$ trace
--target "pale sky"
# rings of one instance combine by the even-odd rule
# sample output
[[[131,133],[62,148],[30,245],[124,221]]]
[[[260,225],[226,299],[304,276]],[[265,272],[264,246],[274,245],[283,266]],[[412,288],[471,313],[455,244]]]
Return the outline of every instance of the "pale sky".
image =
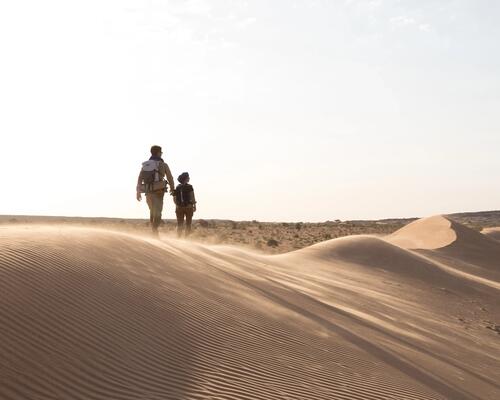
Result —
[[[313,221],[414,216],[500,208],[500,0],[148,0],[16,0],[0,4],[0,177],[3,184],[0,214],[130,217],[147,217],[147,205],[135,201],[135,185],[141,162],[148,158],[151,144],[163,145],[165,159],[176,176],[189,170],[199,203],[197,218],[254,219],[272,221]],[[173,204],[167,199],[164,217],[174,217]]]

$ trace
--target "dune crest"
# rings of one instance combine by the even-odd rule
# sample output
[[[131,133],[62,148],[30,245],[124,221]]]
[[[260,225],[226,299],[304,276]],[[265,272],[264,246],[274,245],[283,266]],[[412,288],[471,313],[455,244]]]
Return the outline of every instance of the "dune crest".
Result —
[[[457,235],[452,226],[452,222],[443,216],[436,216],[420,219],[413,222],[402,228],[396,232],[386,237],[386,241],[403,248],[410,249],[425,249],[432,250],[445,247],[457,240]]]

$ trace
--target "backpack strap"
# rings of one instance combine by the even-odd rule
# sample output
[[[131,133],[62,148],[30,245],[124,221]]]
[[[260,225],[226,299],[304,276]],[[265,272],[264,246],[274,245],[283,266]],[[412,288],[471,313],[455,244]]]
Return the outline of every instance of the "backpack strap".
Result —
[[[162,161],[156,161],[156,169],[154,171],[155,177],[154,175],[153,181],[155,182],[159,182],[160,180],[159,172],[160,162]]]

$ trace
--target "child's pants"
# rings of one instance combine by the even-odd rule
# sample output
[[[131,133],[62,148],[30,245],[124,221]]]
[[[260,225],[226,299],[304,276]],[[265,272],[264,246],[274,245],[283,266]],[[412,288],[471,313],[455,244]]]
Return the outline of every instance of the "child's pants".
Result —
[[[185,235],[188,236],[191,232],[191,228],[193,215],[194,211],[192,206],[186,206],[184,207],[180,206],[176,206],[177,226],[177,232],[179,237],[182,236],[184,229],[184,219],[185,221]]]

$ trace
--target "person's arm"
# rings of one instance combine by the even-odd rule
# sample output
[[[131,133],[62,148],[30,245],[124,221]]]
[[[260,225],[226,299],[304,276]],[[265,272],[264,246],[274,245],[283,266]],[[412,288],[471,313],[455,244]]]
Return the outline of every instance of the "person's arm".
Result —
[[[175,186],[174,179],[171,172],[169,167],[167,163],[164,163],[165,173],[166,178],[168,183],[169,184],[171,193],[173,193],[175,190]]]
[[[139,201],[143,200],[142,199],[140,188],[140,186],[142,183],[141,172],[140,172],[137,180],[136,191],[136,199]]]
[[[194,188],[190,193],[191,198],[190,201],[191,199],[191,203],[193,206],[193,210],[195,213],[196,209],[196,202],[197,204],[195,197]]]

